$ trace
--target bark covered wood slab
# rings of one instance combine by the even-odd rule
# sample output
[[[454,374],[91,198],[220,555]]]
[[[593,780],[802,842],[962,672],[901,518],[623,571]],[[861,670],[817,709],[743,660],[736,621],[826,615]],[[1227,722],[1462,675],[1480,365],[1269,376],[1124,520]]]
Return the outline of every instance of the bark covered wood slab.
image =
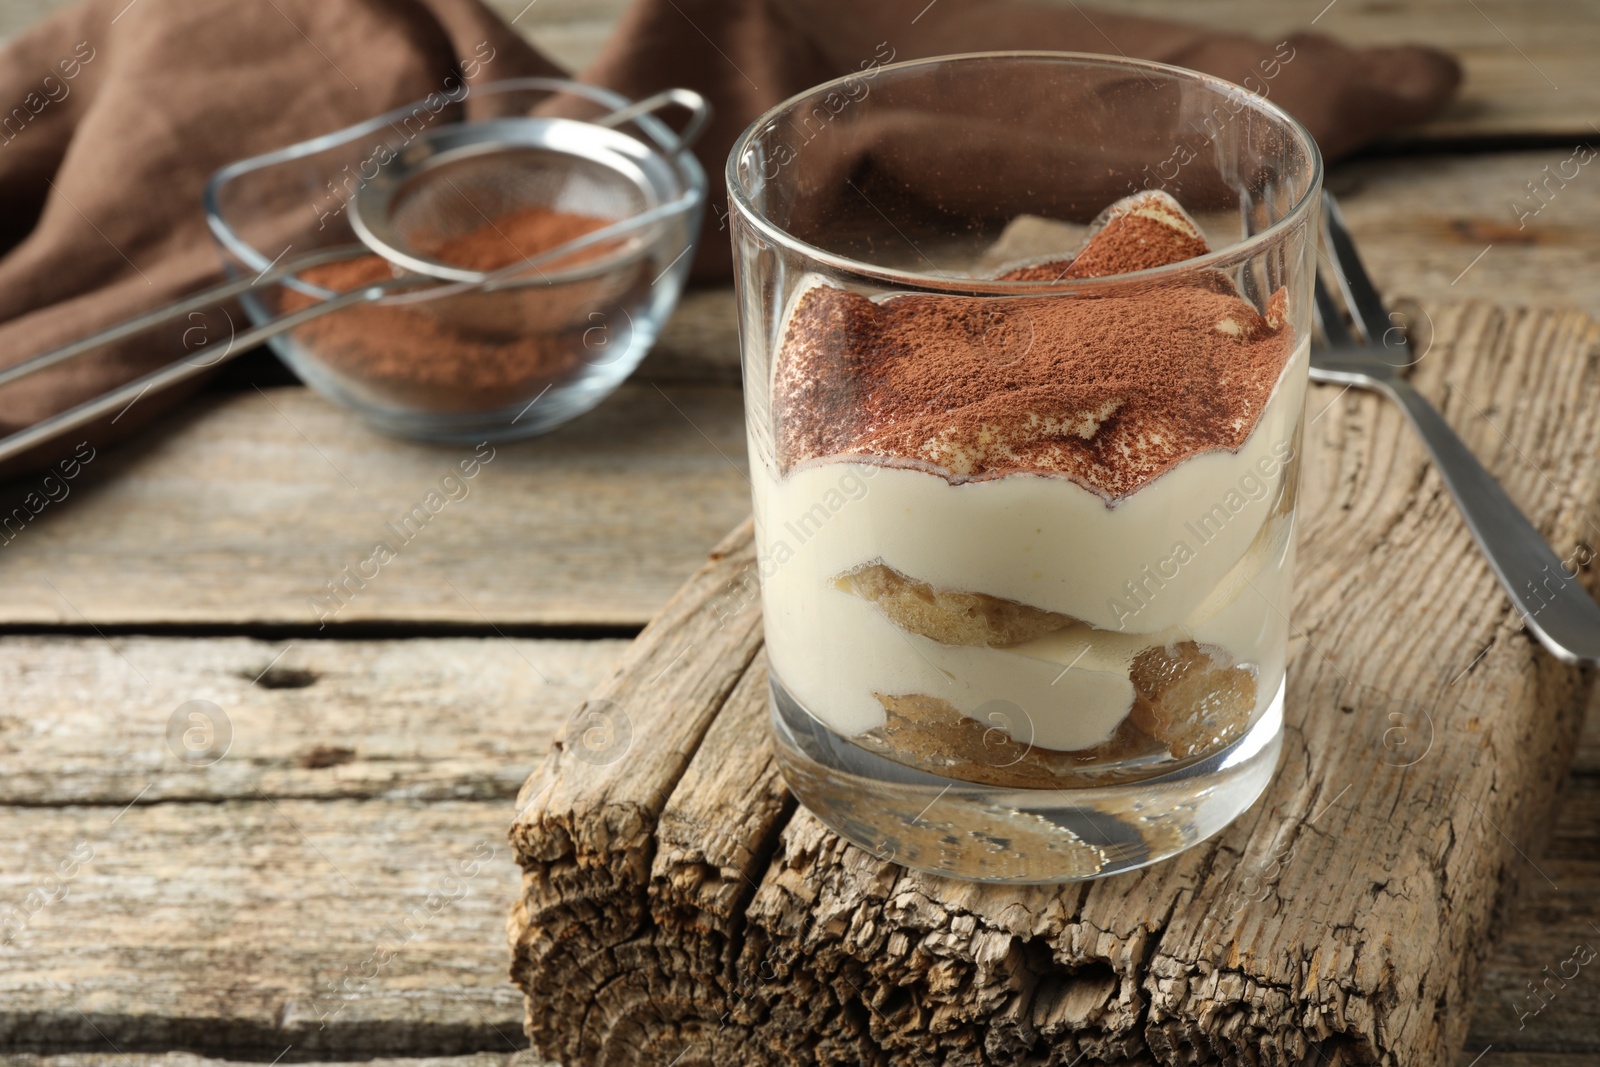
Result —
[[[764,739],[764,674],[747,532],[737,532],[643,635],[595,700],[607,717],[627,723],[628,745],[594,751],[607,738],[565,737],[527,784],[512,839],[524,869],[523,892],[511,921],[515,978],[528,994],[528,1028],[536,1049],[566,1063],[1184,1064],[1449,1063],[1460,1047],[1491,930],[1531,855],[1569,757],[1592,678],[1547,656],[1521,628],[1400,414],[1371,396],[1319,387],[1310,395],[1285,756],[1269,792],[1229,830],[1174,860],[1119,877],[1065,887],[989,888],[915,874],[843,842],[787,799]],[[1437,308],[1414,377],[1566,557],[1587,565],[1600,541],[1600,326],[1580,313],[1516,312],[1467,303]]]

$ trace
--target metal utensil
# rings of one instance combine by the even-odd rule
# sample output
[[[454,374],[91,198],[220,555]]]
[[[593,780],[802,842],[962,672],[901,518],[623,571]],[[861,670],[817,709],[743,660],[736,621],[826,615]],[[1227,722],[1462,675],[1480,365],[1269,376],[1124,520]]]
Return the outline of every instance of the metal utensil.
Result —
[[[668,155],[687,150],[709,122],[710,107],[699,93],[672,88],[588,121],[543,117],[502,118],[483,122],[447,124],[425,132],[379,167],[377,174],[353,194],[349,205],[352,228],[362,243],[321,250],[270,267],[255,276],[221,284],[0,370],[0,386],[227,300],[283,282],[312,267],[377,252],[397,267],[397,274],[261,323],[237,336],[221,356],[172,363],[0,440],[0,463],[132,404],[149,392],[170,387],[205,372],[262,341],[344,307],[384,299],[409,304],[472,291],[538,284],[549,280],[541,268],[558,264],[563,279],[573,272],[602,279],[631,267],[645,230],[698,207],[694,195],[652,203],[641,168],[648,167],[650,152],[639,141],[611,129],[672,104],[688,109],[692,117],[677,137],[651,136]],[[429,256],[426,247],[516,208],[556,202],[593,205],[597,214],[623,217],[606,226],[493,271],[473,271]],[[574,255],[599,246],[601,251],[574,266]]]
[[[1337,269],[1333,272],[1358,334],[1352,334],[1331,291],[1318,273],[1315,292],[1317,318],[1329,347],[1312,349],[1309,374],[1314,381],[1344,384],[1378,391],[1398,405],[1421,437],[1472,534],[1530,631],[1560,660],[1571,663],[1600,662],[1600,607],[1439,413],[1400,373],[1414,361],[1404,331],[1397,328],[1368,276],[1332,195],[1324,193],[1323,234]]]

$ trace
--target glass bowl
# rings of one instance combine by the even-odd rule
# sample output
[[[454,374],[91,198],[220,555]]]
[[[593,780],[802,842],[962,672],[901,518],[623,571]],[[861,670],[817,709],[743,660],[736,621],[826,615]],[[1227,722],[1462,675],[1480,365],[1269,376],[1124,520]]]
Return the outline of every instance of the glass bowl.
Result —
[[[350,203],[377,173],[379,165],[442,124],[537,116],[568,124],[580,142],[589,129],[621,149],[599,165],[576,143],[567,158],[528,160],[554,175],[606,166],[626,172],[626,195],[578,194],[582,182],[551,181],[544,206],[608,223],[684,198],[693,205],[643,230],[643,238],[564,260],[506,286],[423,298],[416,289],[332,312],[269,340],[274,351],[307,385],[385,432],[418,439],[467,443],[518,438],[544,432],[593,408],[628,377],[649,350],[687,282],[704,208],[707,179],[694,157],[662,121],[647,114],[611,130],[590,123],[632,102],[611,91],[558,79],[526,78],[475,87],[463,84],[351,127],[229,165],[216,173],[206,188],[204,209],[230,278],[258,274],[284,259],[359,243],[350,223]],[[246,294],[240,301],[252,324],[323,301],[350,287],[404,272],[376,255],[301,270],[278,286]],[[565,242],[564,234],[545,247],[513,246],[525,256]],[[491,208],[482,216],[487,232],[504,219]]]

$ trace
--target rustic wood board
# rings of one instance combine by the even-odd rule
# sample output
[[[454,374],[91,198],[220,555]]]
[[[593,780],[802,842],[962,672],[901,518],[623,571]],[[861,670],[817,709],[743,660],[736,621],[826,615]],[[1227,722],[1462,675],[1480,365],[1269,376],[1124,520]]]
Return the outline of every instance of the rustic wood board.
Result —
[[[261,641],[244,638],[58,637],[0,637],[0,810],[68,806],[120,808],[138,799],[141,804],[271,799],[501,800],[512,797],[565,718],[612,669],[628,643],[620,640],[418,639],[388,641]],[[212,722],[215,746],[168,741],[169,722],[191,703]]]
[[[522,1045],[523,1003],[506,982],[505,903],[516,892],[507,849],[471,883],[472,896],[444,910],[335,1019],[320,1051],[305,1051],[305,1007],[372,950],[373,932],[395,917],[372,903],[381,898],[397,915],[426,900],[407,872],[438,873],[461,841],[502,843],[516,788],[583,697],[609,675],[629,643],[484,639],[274,642],[219,638],[59,637],[0,638],[0,788],[0,913],[46,880],[80,839],[92,842],[97,856],[33,924],[25,944],[0,948],[0,1063],[22,1067],[99,1067],[128,1053],[139,1067],[204,1067],[194,1057],[150,1055],[181,1040],[217,1054],[284,1060],[363,1058],[393,1047],[388,1028],[404,1026],[411,1055],[474,1047],[486,1056],[439,1067],[489,1067],[507,1039]],[[1579,984],[1519,1030],[1511,998],[1600,923],[1600,716],[1591,716],[1547,850],[1528,853],[1559,887],[1525,876],[1523,906],[1507,925],[1482,982],[1468,1050],[1495,1047],[1476,1067],[1535,1067],[1500,1050],[1560,1049],[1537,1067],[1556,1067],[1600,1052],[1600,1000]],[[165,746],[164,723],[180,702],[209,698],[228,713],[235,737],[228,757],[204,769],[180,766]],[[14,1052],[42,1035],[59,1036],[83,1052],[40,1059]],[[49,985],[91,995],[96,1035]],[[300,839],[267,801],[283,806],[311,839]],[[694,826],[678,819],[670,841],[689,841]],[[99,833],[129,802],[137,805],[103,836]],[[251,682],[270,663],[269,687]]]
[[[333,1051],[349,1057],[511,1051],[523,1046],[520,998],[505,980],[504,913],[516,879],[505,838],[517,785],[585,694],[606,677],[626,642],[475,639],[351,642],[220,639],[9,637],[0,644],[0,933],[0,1052],[192,1049],[267,1060],[293,1046],[296,1061]],[[168,745],[171,714],[195,700],[210,700],[231,725],[232,745],[214,764],[186,765]]]
[[[1479,299],[1550,308],[1571,307],[1600,318],[1600,293],[1589,280],[1600,265],[1600,181],[1591,181],[1587,168],[1563,186],[1553,182],[1543,202],[1528,191],[1527,182],[1542,182],[1570,156],[1571,148],[1486,155],[1448,155],[1360,161],[1341,165],[1329,171],[1328,186],[1337,196],[1375,281],[1390,297],[1411,297],[1422,301]]]
[[[510,624],[638,626],[658,608],[721,532],[749,510],[740,396],[735,390],[627,385],[594,412],[542,438],[496,446],[471,482],[461,482],[457,465],[480,454],[473,449],[382,438],[299,386],[201,397],[166,426],[93,460],[68,484],[64,501],[38,505],[39,514],[0,548],[0,623],[57,626],[173,624],[276,625],[306,631],[383,621],[490,629]],[[432,492],[439,506],[407,544],[394,528]],[[5,487],[4,514],[40,490],[41,479],[24,477]],[[391,546],[397,557],[381,567],[371,563],[377,541]],[[452,475],[467,495],[451,502],[440,489]],[[333,581],[345,586],[348,604],[329,598]]]
[[[1497,946],[1490,953],[1480,987],[1466,1050],[1475,1054],[1487,1047],[1497,1050],[1483,1061],[1491,1067],[1500,1049],[1572,1057],[1579,1062],[1600,1062],[1600,990],[1588,965],[1573,979],[1570,965],[1562,966],[1581,945],[1600,952],[1600,887],[1590,882],[1600,871],[1600,709],[1593,705],[1570,777],[1565,784],[1559,812],[1541,852],[1529,852],[1538,867],[1525,870],[1518,902]],[[1484,931],[1490,938],[1503,933],[1499,924]]]
[[[106,1046],[147,1051],[188,1049],[241,1058],[270,1058],[292,1043],[301,1059],[359,1047],[378,1055],[435,1055],[516,1049],[525,1043],[502,1020],[516,1008],[516,991],[505,982],[498,923],[514,884],[504,839],[509,804],[456,801],[406,804],[257,798],[250,802],[137,804],[130,808],[70,806],[8,809],[2,899],[24,906],[29,892],[66,897],[38,909],[6,948],[0,972],[0,1048],[24,1051],[97,1050]],[[415,843],[397,853],[396,839]]]
[[[1054,1063],[1153,1058],[1162,1063],[1296,1064],[1314,1054],[1344,1063],[1446,1064],[1461,1047],[1483,958],[1564,773],[1592,678],[1555,662],[1524,635],[1400,414],[1369,396],[1318,387],[1310,398],[1286,754],[1273,788],[1240,822],[1202,847],[1144,871],[1069,888],[984,888],[907,872],[844,843],[787,801],[765,745],[758,612],[748,597],[749,536],[737,533],[643,633],[620,670],[590,698],[606,714],[627,710],[632,746],[598,766],[583,734],[565,738],[524,788],[513,840],[526,874],[511,929],[535,1049],[566,1062],[721,1062]],[[1563,552],[1600,541],[1600,325],[1577,313],[1511,313],[1472,303],[1433,309],[1434,333],[1415,378]]]
[[[235,1062],[204,1057],[192,1053],[132,1054],[105,1051],[101,1052],[42,1056],[31,1054],[0,1056],[0,1063],[8,1067],[221,1067]],[[380,1057],[359,1061],[361,1067],[557,1067],[530,1050],[508,1054],[481,1053],[469,1056],[396,1058]],[[1568,1067],[1580,1061],[1572,1055],[1510,1052],[1506,1053],[1493,1052],[1482,1057],[1464,1055],[1458,1067]],[[333,1060],[304,1061],[304,1067],[332,1067]]]

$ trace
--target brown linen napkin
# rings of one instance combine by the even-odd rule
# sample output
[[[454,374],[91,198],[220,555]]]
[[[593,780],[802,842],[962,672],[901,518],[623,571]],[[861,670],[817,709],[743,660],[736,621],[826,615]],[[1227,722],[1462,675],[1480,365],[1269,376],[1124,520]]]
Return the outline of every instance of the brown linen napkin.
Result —
[[[89,0],[39,24],[0,49],[0,122],[0,363],[7,366],[220,279],[220,263],[201,214],[200,195],[209,174],[229,162],[345,126],[453,85],[559,72],[477,0]],[[711,179],[713,203],[695,274],[701,279],[726,278],[729,266],[721,167],[736,134],[761,111],[817,82],[882,63],[944,53],[1013,48],[1114,52],[1189,66],[1247,84],[1277,57],[1269,95],[1303,120],[1331,158],[1440,109],[1460,79],[1455,62],[1437,51],[1415,47],[1351,49],[1321,36],[1298,35],[1274,44],[1167,22],[1016,0],[872,0],[637,0],[585,78],[637,98],[673,84],[701,90],[718,113],[697,151]],[[61,366],[0,390],[0,435],[17,430],[175,359],[196,355],[181,323]],[[143,398],[120,418],[79,435],[100,443],[125,434],[176,402],[169,396]]]

